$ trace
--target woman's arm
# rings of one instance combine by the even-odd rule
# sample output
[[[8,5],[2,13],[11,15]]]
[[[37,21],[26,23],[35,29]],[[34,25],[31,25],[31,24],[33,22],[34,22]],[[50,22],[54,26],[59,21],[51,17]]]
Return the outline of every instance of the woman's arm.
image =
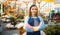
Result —
[[[45,26],[44,22],[42,18],[42,17],[39,16],[40,21],[40,25],[38,26],[38,30],[44,30]]]
[[[33,27],[32,26],[28,24],[29,17],[27,16],[25,19],[25,23],[24,27],[27,32],[33,32],[33,28],[32,30]]]

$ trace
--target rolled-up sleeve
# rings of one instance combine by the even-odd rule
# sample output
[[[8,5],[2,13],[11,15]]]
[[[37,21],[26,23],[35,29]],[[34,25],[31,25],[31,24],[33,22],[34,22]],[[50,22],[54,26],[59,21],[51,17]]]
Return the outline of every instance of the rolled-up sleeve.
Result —
[[[24,21],[25,25],[24,23],[24,29],[28,32],[33,32],[32,26],[28,24],[29,17],[27,16],[25,19],[25,23]]]

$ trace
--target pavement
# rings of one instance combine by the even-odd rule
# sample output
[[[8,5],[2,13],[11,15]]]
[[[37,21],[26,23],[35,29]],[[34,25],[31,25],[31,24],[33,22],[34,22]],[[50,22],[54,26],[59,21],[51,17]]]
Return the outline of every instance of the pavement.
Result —
[[[5,31],[4,31],[0,34],[3,35],[20,35],[20,34],[19,30],[7,30]]]

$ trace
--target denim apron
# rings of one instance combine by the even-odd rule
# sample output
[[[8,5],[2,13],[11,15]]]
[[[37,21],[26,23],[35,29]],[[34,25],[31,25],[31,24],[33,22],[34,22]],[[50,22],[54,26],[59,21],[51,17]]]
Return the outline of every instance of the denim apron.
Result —
[[[35,32],[27,32],[27,34],[25,35],[41,35],[40,32],[41,31],[37,31]],[[34,17],[33,19],[30,15],[28,22],[31,26],[34,26]],[[38,15],[36,19],[39,23],[40,25],[40,18],[39,20]]]

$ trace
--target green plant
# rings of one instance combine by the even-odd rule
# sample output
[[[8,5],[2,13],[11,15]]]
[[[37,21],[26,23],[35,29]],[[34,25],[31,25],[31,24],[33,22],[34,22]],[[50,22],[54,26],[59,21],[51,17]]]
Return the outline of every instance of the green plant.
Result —
[[[15,26],[17,23],[16,18],[14,17],[10,17],[10,21],[13,26],[14,24],[14,29],[15,27]]]
[[[0,10],[1,8],[1,3],[0,5]]]
[[[60,26],[58,25],[48,25],[45,29],[44,31],[46,34],[47,35],[60,35]]]
[[[17,18],[18,19],[23,19],[24,17],[24,15],[20,14],[22,15],[18,15]]]

